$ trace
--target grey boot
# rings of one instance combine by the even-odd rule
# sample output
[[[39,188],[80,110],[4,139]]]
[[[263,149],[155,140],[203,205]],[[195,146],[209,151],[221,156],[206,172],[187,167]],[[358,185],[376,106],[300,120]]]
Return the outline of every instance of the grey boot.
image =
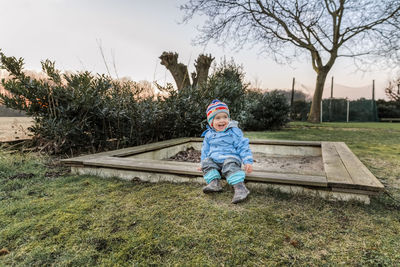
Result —
[[[233,205],[234,204],[238,203],[246,199],[250,192],[246,187],[244,183],[242,182],[241,182],[234,185],[233,184],[234,190],[234,195],[232,201]]]
[[[215,179],[211,181],[207,186],[203,187],[203,192],[206,193],[220,192],[222,191],[222,187],[220,183],[220,179]]]

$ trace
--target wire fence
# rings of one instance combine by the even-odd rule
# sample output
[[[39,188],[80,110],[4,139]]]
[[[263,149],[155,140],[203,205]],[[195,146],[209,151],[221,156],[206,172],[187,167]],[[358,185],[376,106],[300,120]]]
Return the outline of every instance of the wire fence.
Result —
[[[371,79],[371,84],[358,87],[352,87],[334,83],[333,76],[330,83],[327,81],[324,89],[323,98],[320,104],[321,109],[320,120],[322,122],[370,122],[379,121],[379,115],[381,110],[377,107],[385,100],[379,100],[377,105],[376,96],[383,98],[384,88],[380,87],[378,91],[380,93],[376,95],[375,85],[375,81]],[[304,83],[297,81],[293,77],[292,88],[292,94],[295,95],[295,92],[302,92],[310,97],[304,97],[303,99],[291,100],[292,111],[291,116],[292,120],[306,121],[311,108],[311,97],[314,93],[314,88],[305,85]]]

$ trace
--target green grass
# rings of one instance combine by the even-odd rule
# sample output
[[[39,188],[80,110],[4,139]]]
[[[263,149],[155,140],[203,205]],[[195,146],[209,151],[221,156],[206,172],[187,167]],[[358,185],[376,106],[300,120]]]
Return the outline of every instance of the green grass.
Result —
[[[290,195],[272,191],[253,191],[248,201],[237,205],[230,204],[233,192],[228,186],[223,193],[215,195],[203,195],[200,185],[163,183],[155,184],[123,181],[118,179],[103,179],[91,176],[76,176],[65,173],[65,169],[52,163],[52,159],[34,154],[10,154],[2,149],[0,153],[0,247],[3,251],[0,257],[0,265],[70,265],[219,265],[304,265],[398,266],[400,262],[399,248],[400,240],[400,204],[385,194],[374,198],[369,206],[351,202],[329,202],[322,199],[298,195]],[[344,141],[373,173],[384,183],[395,198],[400,199],[399,183],[400,171],[400,130],[396,124],[321,124],[292,123],[285,130],[274,132],[246,132],[248,137],[267,139]]]

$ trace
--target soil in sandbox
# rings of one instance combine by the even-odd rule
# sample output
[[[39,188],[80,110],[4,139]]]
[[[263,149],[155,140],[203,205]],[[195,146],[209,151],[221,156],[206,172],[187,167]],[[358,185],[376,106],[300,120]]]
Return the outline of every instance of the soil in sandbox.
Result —
[[[286,173],[310,174],[319,175],[323,175],[324,173],[322,158],[321,156],[285,156],[271,155],[263,153],[253,153],[254,164],[253,165],[254,170],[259,171],[281,172]],[[185,151],[181,151],[172,157],[166,160],[200,163],[201,151],[190,148]]]
[[[200,163],[201,153],[201,151],[195,149],[191,147],[192,148],[189,148],[185,151],[181,151],[179,152],[175,155],[167,159],[168,160],[172,161],[189,162]]]

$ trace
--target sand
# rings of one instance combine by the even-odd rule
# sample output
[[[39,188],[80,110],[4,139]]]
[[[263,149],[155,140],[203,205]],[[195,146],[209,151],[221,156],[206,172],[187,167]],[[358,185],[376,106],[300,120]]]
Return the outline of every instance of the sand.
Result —
[[[263,153],[253,153],[254,163],[252,168],[256,171],[268,171],[272,172],[293,173],[301,174],[320,175],[324,175],[323,161],[321,156],[288,156],[270,155]],[[186,151],[182,151],[177,154],[169,159],[168,160],[180,161],[187,162],[193,162],[200,163],[200,156],[201,152],[190,148]]]

